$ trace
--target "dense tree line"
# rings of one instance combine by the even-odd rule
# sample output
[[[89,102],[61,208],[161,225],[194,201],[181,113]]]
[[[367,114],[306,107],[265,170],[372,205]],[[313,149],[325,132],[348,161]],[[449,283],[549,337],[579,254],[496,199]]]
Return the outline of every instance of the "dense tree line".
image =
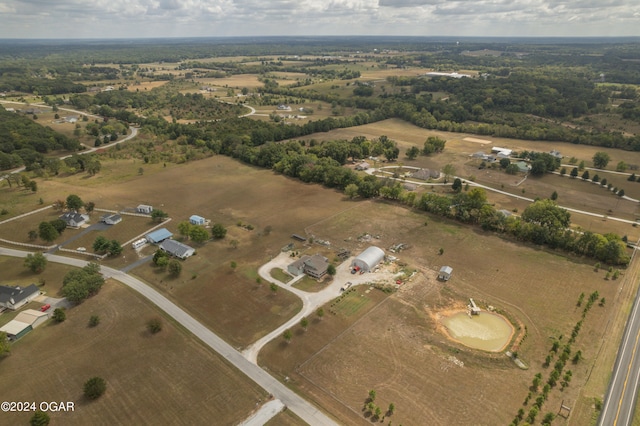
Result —
[[[80,147],[79,142],[56,132],[50,128],[39,125],[29,118],[13,112],[8,112],[0,106],[0,170],[5,170],[24,165],[28,168],[35,163],[43,163],[45,153],[56,150],[77,151]]]

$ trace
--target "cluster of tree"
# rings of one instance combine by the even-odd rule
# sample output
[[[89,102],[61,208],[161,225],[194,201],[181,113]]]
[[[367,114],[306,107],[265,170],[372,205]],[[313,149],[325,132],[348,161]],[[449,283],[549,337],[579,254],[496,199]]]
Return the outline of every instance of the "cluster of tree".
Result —
[[[81,269],[75,269],[67,273],[64,277],[61,292],[63,296],[73,303],[78,304],[98,292],[104,283],[104,279],[100,272],[100,266],[96,263],[90,263]]]
[[[115,257],[122,253],[123,249],[122,245],[116,240],[112,240],[110,241],[105,237],[101,235],[95,238],[92,248],[93,247],[94,252],[102,254],[107,252],[109,256]]]
[[[181,273],[182,269],[182,265],[180,261],[176,259],[172,259],[168,253],[160,249],[158,249],[154,254],[152,261],[154,265],[158,267],[162,270],[168,270],[170,275],[176,277]]]
[[[44,163],[44,154],[55,150],[76,151],[81,148],[79,142],[56,132],[48,127],[44,127],[19,114],[8,112],[0,105],[0,170],[6,170],[24,165],[29,171],[34,163]]]
[[[63,233],[67,226],[66,222],[61,219],[55,219],[51,221],[44,221],[40,223],[38,227],[38,231],[32,230],[28,232],[29,239],[34,240],[38,237],[44,241],[51,242],[55,240]]]
[[[48,78],[43,78],[27,75],[13,75],[3,74],[0,80],[0,92],[13,91],[43,95],[63,94],[72,93],[82,93],[88,89],[84,85],[77,83],[66,77]]]
[[[513,235],[517,239],[564,250],[591,257],[610,264],[627,264],[630,259],[624,242],[617,234],[600,234],[587,231],[575,232],[569,229],[570,213],[559,207],[550,199],[538,200],[527,207],[520,218],[512,216],[507,217],[486,202],[486,195],[482,189],[476,187],[467,193],[462,192],[450,197],[427,193],[415,202],[415,207],[439,215],[456,219],[462,222],[478,224],[484,229]]]
[[[27,174],[21,173],[11,173],[4,176],[4,177],[8,184],[10,188],[12,187],[15,182],[17,188],[21,186],[25,189],[31,190],[33,192],[37,192],[38,188],[36,180],[31,180]]]
[[[203,243],[210,238],[209,233],[203,226],[191,224],[189,221],[183,221],[178,224],[177,228],[179,233],[195,242],[199,243]]]

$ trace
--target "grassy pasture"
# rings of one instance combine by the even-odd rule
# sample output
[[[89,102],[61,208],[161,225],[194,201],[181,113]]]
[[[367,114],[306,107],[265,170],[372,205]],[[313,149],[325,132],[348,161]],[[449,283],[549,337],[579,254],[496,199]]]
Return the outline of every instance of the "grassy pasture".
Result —
[[[162,332],[151,336],[146,329],[146,321],[160,314],[135,293],[109,280],[99,294],[67,312],[67,320],[61,324],[46,323],[30,333],[13,345],[12,354],[0,363],[3,387],[12,391],[5,396],[17,401],[75,401],[75,411],[68,413],[49,413],[54,424],[95,424],[97,418],[103,424],[208,424],[214,419],[217,424],[236,424],[249,415],[257,403],[267,399],[265,392],[211,351],[207,349],[168,320],[164,319]],[[92,376],[102,376],[107,382],[107,392],[97,401],[87,401],[82,394],[83,383]],[[0,417],[5,424],[27,424],[32,413],[2,413]],[[91,315],[98,315],[102,321],[95,328],[87,327]]]
[[[384,134],[397,142],[401,152],[398,162],[408,166],[434,168],[442,169],[448,162],[456,166],[456,175],[502,190],[533,199],[537,197],[548,198],[555,189],[559,194],[558,203],[562,206],[591,211],[631,220],[635,220],[640,211],[634,202],[623,200],[596,185],[588,184],[580,179],[571,179],[554,175],[546,175],[541,178],[530,177],[518,186],[516,184],[524,175],[510,176],[501,171],[489,169],[478,170],[477,163],[471,160],[470,155],[478,151],[490,152],[492,146],[506,147],[517,151],[530,150],[545,152],[557,149],[566,157],[576,157],[590,166],[593,155],[599,151],[606,151],[611,157],[608,169],[614,168],[618,161],[624,161],[629,164],[640,164],[640,153],[572,144],[485,137],[475,135],[426,130],[397,119],[392,119],[366,125],[313,134],[303,138],[307,140],[314,139],[318,140],[351,139],[356,136],[364,136],[371,140]],[[614,232],[620,235],[628,235],[630,240],[637,240],[640,236],[639,228],[613,221],[572,213],[572,223],[585,229],[603,233]],[[414,161],[407,160],[403,153],[412,146],[422,147],[428,136],[438,136],[447,140],[445,151],[441,154],[429,157],[420,156]],[[590,175],[598,174],[601,178],[605,177],[616,186],[625,190],[625,194],[636,199],[640,199],[640,182],[626,182],[627,176],[616,175],[602,171],[590,170]],[[489,200],[498,207],[510,210],[516,209],[520,212],[529,204],[524,201],[519,201],[507,196],[488,192]],[[489,142],[485,144],[470,141],[464,138],[482,139]]]
[[[608,341],[608,335],[620,333],[606,325],[626,302],[618,293],[619,286],[632,287],[627,281],[605,281],[603,269],[597,272],[587,263],[533,247],[511,243],[494,235],[384,203],[364,202],[311,228],[312,232],[320,238],[332,240],[350,238],[352,251],[357,252],[369,245],[357,242],[357,236],[365,232],[381,237],[374,244],[384,248],[401,241],[412,246],[398,255],[408,270],[418,270],[419,274],[382,303],[377,299],[357,311],[353,318],[347,315],[358,307],[357,297],[376,297],[377,289],[365,294],[366,287],[358,287],[355,300],[344,299],[333,306],[325,306],[326,318],[312,323],[307,332],[295,334],[290,345],[276,339],[261,353],[260,362],[282,376],[289,376],[294,385],[342,415],[341,421],[352,425],[363,419],[361,409],[369,389],[377,390],[379,404],[383,409],[392,401],[398,410],[390,420],[404,424],[423,424],[427,418],[432,424],[508,424],[522,404],[534,375],[540,371],[546,379],[551,370],[541,367],[553,337],[567,336],[580,317],[581,309],[575,306],[579,295],[597,290],[607,301],[605,307],[593,306],[573,347],[582,351],[584,358],[578,365],[568,364],[573,373],[571,385],[562,392],[552,391],[543,411],[554,411],[562,399],[573,402],[577,412],[589,415],[592,398],[605,393],[608,368],[595,368],[600,347],[592,342]],[[519,356],[530,366],[529,370],[520,370],[502,354],[486,354],[448,340],[442,332],[437,317],[449,310],[463,307],[470,296],[482,306],[492,305],[505,313],[519,327],[520,337],[526,325],[527,336],[518,349]],[[453,278],[445,286],[435,280],[436,272],[443,263],[453,267]],[[440,247],[444,249],[444,255],[437,254]],[[336,399],[344,406],[339,410]],[[481,406],[489,409],[473,410]]]

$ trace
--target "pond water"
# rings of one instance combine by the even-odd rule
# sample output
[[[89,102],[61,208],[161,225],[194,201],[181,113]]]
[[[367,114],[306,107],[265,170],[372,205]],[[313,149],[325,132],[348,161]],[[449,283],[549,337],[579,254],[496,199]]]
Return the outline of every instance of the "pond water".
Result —
[[[503,316],[484,311],[478,315],[470,316],[465,312],[460,312],[444,318],[441,321],[451,338],[467,346],[478,349],[495,352],[501,351],[509,342],[514,330],[511,324]]]

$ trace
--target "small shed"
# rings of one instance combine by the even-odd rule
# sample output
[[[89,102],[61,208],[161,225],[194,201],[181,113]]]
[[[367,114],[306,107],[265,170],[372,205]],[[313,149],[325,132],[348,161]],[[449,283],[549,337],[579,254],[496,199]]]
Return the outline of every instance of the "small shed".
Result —
[[[136,212],[145,214],[149,214],[153,211],[153,207],[151,205],[147,205],[141,204],[136,207]]]
[[[110,225],[114,225],[122,221],[122,219],[121,215],[117,214],[106,214],[102,216],[100,220],[104,223]]]
[[[14,320],[31,325],[34,329],[41,325],[48,320],[48,313],[32,309],[26,309],[18,314],[14,319]]]
[[[161,228],[157,230],[145,235],[145,237],[149,243],[156,244],[160,243],[165,240],[170,238],[174,235],[173,234],[165,228]]]
[[[438,275],[438,279],[443,281],[447,281],[450,279],[452,272],[452,268],[449,266],[442,266],[440,270]]]
[[[13,319],[6,324],[0,328],[0,332],[5,332],[10,340],[17,340],[25,335],[33,329],[32,325]]]
[[[193,215],[189,217],[189,222],[194,225],[204,225],[205,223],[205,218],[197,215]]]

